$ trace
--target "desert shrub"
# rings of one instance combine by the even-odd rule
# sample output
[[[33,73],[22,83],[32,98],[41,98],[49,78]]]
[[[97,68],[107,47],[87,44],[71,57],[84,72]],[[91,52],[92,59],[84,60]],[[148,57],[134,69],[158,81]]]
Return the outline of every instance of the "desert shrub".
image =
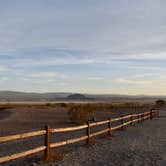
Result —
[[[99,103],[83,104],[79,104],[69,103],[67,108],[70,121],[74,123],[78,123],[81,124],[88,120],[92,118],[96,119],[95,111],[96,112],[97,110],[97,112],[101,111],[106,112],[115,112],[124,113],[125,115],[125,111],[127,113],[131,112],[134,113],[147,111],[151,109],[152,108],[152,104],[141,103],[133,102],[130,102],[126,103]]]
[[[50,105],[51,107],[51,103],[46,103],[45,105],[49,107]]]
[[[1,106],[0,104],[0,110],[3,110],[13,108],[12,106],[8,105],[3,105]]]
[[[65,103],[58,103],[57,105],[61,107],[66,108],[68,105]]]
[[[160,108],[165,106],[166,104],[166,102],[163,100],[158,100],[154,103],[156,103],[156,108]]]
[[[8,109],[6,107],[0,106],[0,111],[3,110]]]
[[[85,104],[80,104],[78,105],[73,105],[73,106],[69,108],[68,113],[69,117],[71,122],[81,124],[85,122],[86,122],[87,119],[91,117],[94,117],[95,115],[95,110],[96,108],[89,104],[83,105]]]
[[[112,109],[114,111],[121,111],[122,113],[122,110],[125,114],[125,112],[129,113],[130,112],[134,113],[147,111],[151,109],[152,109],[153,105],[152,103],[147,103],[131,102],[125,102],[127,103],[123,103],[113,104]]]

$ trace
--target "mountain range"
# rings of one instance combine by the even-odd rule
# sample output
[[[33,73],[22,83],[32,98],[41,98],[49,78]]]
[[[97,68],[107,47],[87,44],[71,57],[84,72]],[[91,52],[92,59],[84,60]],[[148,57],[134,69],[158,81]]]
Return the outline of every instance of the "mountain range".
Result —
[[[37,93],[27,92],[9,91],[0,91],[0,100],[1,102],[12,101],[58,101],[81,100],[119,100],[130,99],[128,100],[147,99],[158,99],[158,98],[162,99],[166,99],[166,96],[154,96],[138,95],[132,96],[128,95],[108,94],[85,94],[73,93],[67,92],[69,93],[64,92],[60,93],[61,92],[45,93]]]

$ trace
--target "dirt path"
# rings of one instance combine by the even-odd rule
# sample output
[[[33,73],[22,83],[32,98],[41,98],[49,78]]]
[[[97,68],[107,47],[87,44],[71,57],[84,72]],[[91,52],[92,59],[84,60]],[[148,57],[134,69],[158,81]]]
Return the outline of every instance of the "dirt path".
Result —
[[[72,150],[70,153],[66,154],[64,160],[60,162],[47,164],[47,166],[146,166],[166,166],[166,110],[160,112],[160,117],[153,120],[147,120],[142,124],[138,124],[134,126],[127,129],[127,131],[115,132],[116,137],[111,139],[109,138],[96,139],[96,145],[84,146]]]

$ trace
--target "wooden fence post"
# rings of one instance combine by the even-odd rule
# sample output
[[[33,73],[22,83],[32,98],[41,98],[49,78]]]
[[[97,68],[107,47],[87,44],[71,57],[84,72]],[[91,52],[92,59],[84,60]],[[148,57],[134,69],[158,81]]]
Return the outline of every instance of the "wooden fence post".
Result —
[[[123,115],[120,117],[122,117],[121,121],[121,125],[125,124],[124,123]],[[123,127],[122,125],[121,130],[124,130],[124,126]]]
[[[50,129],[48,125],[45,126],[46,134],[44,136],[44,144],[46,147],[45,151],[44,152],[44,161],[47,162],[49,161],[50,145]]]
[[[141,113],[141,119],[140,121],[142,124],[143,120],[143,113]]]
[[[108,125],[108,130],[109,128],[108,132],[108,136],[111,136],[111,118],[108,118],[108,122],[109,120]]]
[[[154,119],[153,118],[153,113],[151,109],[150,111],[150,120]]]
[[[138,117],[138,124],[140,122],[140,118],[139,113],[137,119]]]
[[[146,112],[143,113],[143,121],[147,120],[145,119],[144,119],[146,116]]]
[[[86,132],[87,136],[88,136],[87,140],[87,144],[90,144],[90,122],[88,120],[87,125],[89,126],[85,129],[87,129]]]
[[[133,123],[133,115],[131,115],[130,120],[131,122],[130,124],[132,127]]]

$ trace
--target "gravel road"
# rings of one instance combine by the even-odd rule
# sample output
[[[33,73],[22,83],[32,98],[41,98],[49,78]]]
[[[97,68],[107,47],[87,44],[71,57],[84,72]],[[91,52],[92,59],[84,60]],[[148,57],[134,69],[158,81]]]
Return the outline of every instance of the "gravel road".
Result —
[[[78,148],[74,148],[69,152],[65,156],[63,160],[59,162],[46,164],[38,164],[41,166],[99,166],[166,166],[166,110],[162,110],[160,113],[160,117],[156,118],[152,120],[147,120],[142,124],[137,124],[131,127],[127,128],[127,131],[118,131],[114,133],[116,137],[112,138],[105,137],[96,139],[96,144],[87,146],[82,146]]]

